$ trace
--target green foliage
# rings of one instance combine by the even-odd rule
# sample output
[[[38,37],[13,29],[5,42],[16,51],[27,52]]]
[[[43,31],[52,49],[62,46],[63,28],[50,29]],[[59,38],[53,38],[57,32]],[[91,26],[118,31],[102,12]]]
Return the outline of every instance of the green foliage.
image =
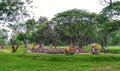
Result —
[[[38,43],[43,40],[41,39],[44,39],[45,33],[45,31],[48,29],[45,30],[47,19],[46,17],[41,17],[37,20],[39,21],[35,21],[35,19],[30,19],[25,22],[23,26],[25,28],[24,32],[25,30],[24,36],[21,38],[25,38],[32,43]]]
[[[106,6],[101,12],[102,15],[108,17],[106,18],[113,19],[116,15],[116,17],[119,16],[120,16],[120,1],[116,1],[112,3],[112,9],[110,5]],[[117,19],[118,19],[118,18],[117,17]]]
[[[109,39],[109,44],[114,45],[120,45],[120,31],[115,31],[110,34],[111,37]]]
[[[23,41],[16,40],[18,41],[15,42],[19,45],[23,45],[24,44]]]
[[[106,6],[99,14],[92,13],[85,10],[74,9],[65,11],[57,14],[53,18],[52,20],[48,21],[46,17],[40,17],[36,22],[35,19],[30,19],[26,21],[26,22],[22,24],[22,27],[20,27],[20,25],[14,26],[12,25],[14,29],[17,29],[16,32],[21,32],[23,31],[19,31],[20,29],[24,30],[25,33],[23,33],[17,34],[17,40],[23,41],[26,38],[29,42],[30,43],[40,43],[40,41],[44,42],[47,46],[48,45],[51,43],[53,44],[56,43],[59,45],[77,45],[75,46],[84,45],[82,46],[87,45],[91,43],[97,43],[101,45],[102,47],[106,47],[108,45],[119,44],[119,41],[114,41],[119,38],[117,37],[112,34],[114,31],[118,31],[119,33],[120,27],[120,22],[118,19],[116,20],[110,18],[113,18],[113,14],[114,16],[118,16],[119,14],[119,4],[120,2],[118,1],[113,3],[113,8],[111,11],[110,6],[111,5]],[[113,12],[112,17],[108,15],[111,15]],[[19,29],[18,28],[19,26]]]
[[[24,21],[22,20],[26,21],[24,19],[28,17],[29,15],[29,13],[26,8],[31,4],[28,4],[29,1],[30,3],[30,0],[28,1],[26,0],[26,3],[24,0],[24,2],[21,0],[17,0],[13,1],[9,0],[4,0],[0,2],[0,21],[4,22],[0,24],[4,25],[2,26],[6,26],[10,28],[11,30],[12,28],[12,39],[16,39],[14,37],[17,33],[22,31],[23,29],[23,27],[19,24],[22,22]],[[27,4],[27,7],[26,5]]]
[[[24,39],[28,39],[32,36],[26,33],[21,32],[21,33],[16,34],[16,40],[24,41]]]
[[[93,36],[93,40],[94,39],[94,35],[96,35],[96,31],[95,22],[96,24],[95,19],[96,15],[95,13],[91,13],[84,10],[72,9],[74,10],[70,10],[60,13],[59,13],[52,19],[57,22],[56,26],[55,27],[55,32],[61,37],[59,37],[61,41],[65,43],[67,40],[71,40],[67,42],[70,44],[72,41],[72,44],[77,44],[78,42],[80,46],[80,44],[85,45],[91,42],[92,43],[91,41],[90,41]]]
[[[6,43],[8,39],[8,31],[4,29],[0,29],[0,45],[6,45]]]
[[[6,22],[7,24],[11,24],[11,22],[16,22],[16,21],[19,22],[19,21],[22,18],[22,16],[24,16],[23,14],[26,13],[26,10],[24,6],[24,3],[23,2],[20,2],[18,1],[18,2],[9,2],[10,1],[2,2],[0,3],[0,16],[2,21]],[[21,16],[21,17],[20,17]],[[5,25],[5,24],[4,25]]]
[[[120,5],[119,4],[120,2],[118,1],[116,2],[115,2],[111,5],[113,5],[112,10],[110,5],[109,5],[104,8],[100,13],[97,17],[96,15],[96,19],[98,24],[97,23],[98,31],[98,38],[99,42],[97,43],[101,44],[102,48],[105,46],[106,47],[108,45],[112,45],[112,41],[115,39],[113,38],[112,37],[110,34],[115,31],[119,31],[120,30],[119,25],[120,27],[119,18],[116,18],[120,15],[119,12],[120,9],[119,8]],[[117,42],[118,44],[118,41]]]

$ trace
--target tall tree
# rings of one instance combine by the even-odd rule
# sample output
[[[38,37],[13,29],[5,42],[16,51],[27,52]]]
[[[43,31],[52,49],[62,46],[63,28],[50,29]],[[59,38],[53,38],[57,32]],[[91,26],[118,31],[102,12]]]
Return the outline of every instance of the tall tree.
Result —
[[[115,32],[113,31],[119,30],[119,25],[120,27],[119,21],[120,17],[119,19],[120,13],[120,8],[119,10],[120,5],[120,2],[118,1],[112,3],[112,7],[111,9],[111,5],[106,6],[100,13],[96,18],[98,24],[97,27],[98,25],[99,36],[100,40],[99,38],[100,42],[101,46],[102,44],[102,49],[105,45],[106,48],[107,46],[109,36],[110,38],[110,33]]]
[[[89,43],[91,43],[86,41],[90,41],[90,37],[88,40],[88,36],[89,36],[91,36],[93,33],[91,32],[91,34],[91,35],[89,35],[87,36],[87,35],[90,31],[91,28],[91,31],[94,30],[92,29],[96,30],[95,25],[94,27],[95,21],[94,19],[96,15],[95,13],[90,13],[84,10],[72,9],[74,10],[70,10],[60,13],[59,13],[53,18],[54,22],[55,20],[59,26],[58,27],[60,26],[61,27],[58,32],[60,31],[60,32],[64,34],[61,35],[60,34],[62,40],[63,39],[70,40],[70,42],[68,40],[68,43],[73,43],[72,44],[73,46],[77,44],[78,43],[82,45],[87,45]],[[56,24],[55,28],[57,26]],[[63,35],[63,38],[62,36]]]
[[[27,36],[27,41],[28,39],[31,43],[35,42],[33,43],[39,43],[40,41],[40,36],[44,36],[43,35],[39,33],[44,32],[40,30],[44,27],[45,22],[47,22],[47,18],[46,17],[42,17],[42,15],[37,21],[34,19],[29,19],[24,23],[22,24],[24,28],[24,32],[26,36],[29,35],[30,35],[29,38]],[[44,28],[43,30],[45,30]],[[24,37],[25,39],[25,36]]]
[[[0,2],[0,16],[1,24],[9,26],[12,30],[16,31],[17,27],[20,22],[23,22],[26,17],[29,16],[28,11],[25,9],[27,8],[25,2],[24,2],[20,0],[13,0],[15,1],[9,0],[2,0],[4,1]],[[15,42],[14,38],[12,38],[11,41],[13,49],[13,52],[17,52],[16,51],[18,47],[14,49],[14,44],[15,44],[19,45],[16,43]],[[26,0],[27,5],[28,4],[32,2],[29,0],[30,1]]]

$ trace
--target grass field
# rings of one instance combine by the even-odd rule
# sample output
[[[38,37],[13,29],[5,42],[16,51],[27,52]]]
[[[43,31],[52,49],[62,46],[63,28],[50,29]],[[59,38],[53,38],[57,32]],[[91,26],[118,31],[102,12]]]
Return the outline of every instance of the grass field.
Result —
[[[120,46],[113,46],[115,47],[111,46],[108,46],[108,49],[111,53],[120,54]]]
[[[43,54],[27,53],[23,53],[23,49],[24,51],[25,49],[20,47],[17,52],[18,53],[12,53],[10,52],[8,53],[0,51],[0,71],[120,71],[120,55],[118,54],[101,54],[97,55],[87,54],[77,54],[73,55],[57,54],[56,55],[50,54]],[[110,46],[109,49],[114,50],[120,50],[120,48],[119,47],[115,47],[114,45],[114,47]],[[11,48],[9,47],[7,47],[3,50],[11,51]]]
[[[36,54],[20,53],[14,53],[16,54],[8,53],[10,54],[6,53],[2,53],[1,51],[0,56],[0,71],[109,71],[107,70],[112,71],[119,71],[120,69],[119,64],[120,66],[120,56],[106,55],[94,55],[88,54],[66,55],[57,55],[41,54]]]

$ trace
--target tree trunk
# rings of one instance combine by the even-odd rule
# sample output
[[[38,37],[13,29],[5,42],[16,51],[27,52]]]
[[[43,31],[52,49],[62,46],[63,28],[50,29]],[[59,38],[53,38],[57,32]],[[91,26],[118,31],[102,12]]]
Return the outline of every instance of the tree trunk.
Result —
[[[103,39],[101,39],[101,42],[102,50],[104,50],[104,47],[107,47],[107,34],[104,34]]]
[[[12,53],[15,53],[17,51],[18,47],[18,45],[14,46],[16,45],[12,45]]]
[[[25,38],[24,41],[24,47],[27,48],[27,43]]]
[[[18,45],[17,43],[16,45],[16,41],[12,39],[11,39],[12,51],[12,53],[15,53],[17,50],[19,46]]]
[[[57,48],[57,41],[54,42],[54,47]]]
[[[39,47],[37,48],[42,49],[43,47],[43,45],[41,41],[39,43]]]
[[[76,39],[72,38],[72,47],[75,47],[75,40]]]

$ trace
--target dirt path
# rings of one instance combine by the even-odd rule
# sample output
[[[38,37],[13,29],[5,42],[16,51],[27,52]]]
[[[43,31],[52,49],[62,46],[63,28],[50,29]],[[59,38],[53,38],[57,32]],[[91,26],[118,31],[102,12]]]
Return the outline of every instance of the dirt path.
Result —
[[[93,54],[91,53],[77,53],[80,54]]]
[[[116,56],[120,56],[120,54],[116,54],[108,53],[101,53],[99,54],[105,55],[109,55]]]
[[[109,55],[116,56],[120,56],[120,54],[106,54]]]
[[[0,51],[7,52],[5,53],[10,53],[10,51],[2,49]]]
[[[116,54],[106,53],[101,53],[99,54],[105,55],[109,55],[116,56],[120,56],[120,54]],[[91,53],[78,53],[81,54],[93,54]]]

